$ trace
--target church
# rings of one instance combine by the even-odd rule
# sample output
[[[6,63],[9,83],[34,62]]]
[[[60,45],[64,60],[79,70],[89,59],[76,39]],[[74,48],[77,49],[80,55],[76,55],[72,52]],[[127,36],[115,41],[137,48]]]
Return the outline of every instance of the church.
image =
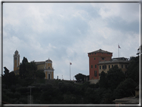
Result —
[[[37,65],[37,70],[43,70],[45,74],[45,79],[54,79],[54,70],[52,64],[52,60],[49,59],[45,61],[36,62],[35,60],[35,64]],[[15,75],[19,75],[20,60],[20,56],[17,50],[16,50],[13,56],[14,58],[14,70],[13,70],[15,74]]]

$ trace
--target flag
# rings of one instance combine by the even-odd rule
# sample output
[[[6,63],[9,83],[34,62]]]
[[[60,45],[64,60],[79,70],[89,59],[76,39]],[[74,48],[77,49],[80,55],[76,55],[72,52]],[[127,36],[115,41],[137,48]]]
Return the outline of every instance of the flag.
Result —
[[[118,48],[122,48],[119,46],[118,44]]]
[[[72,65],[72,63],[69,64]]]

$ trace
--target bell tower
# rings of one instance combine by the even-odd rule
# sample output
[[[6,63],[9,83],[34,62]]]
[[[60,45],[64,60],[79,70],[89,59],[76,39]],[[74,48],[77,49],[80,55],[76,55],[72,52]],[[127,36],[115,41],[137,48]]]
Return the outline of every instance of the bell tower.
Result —
[[[45,61],[44,74],[45,72],[45,79],[54,79],[54,70],[52,66],[52,61],[49,59]]]
[[[20,56],[17,50],[16,50],[13,56],[14,58],[14,71],[19,70],[20,58]]]

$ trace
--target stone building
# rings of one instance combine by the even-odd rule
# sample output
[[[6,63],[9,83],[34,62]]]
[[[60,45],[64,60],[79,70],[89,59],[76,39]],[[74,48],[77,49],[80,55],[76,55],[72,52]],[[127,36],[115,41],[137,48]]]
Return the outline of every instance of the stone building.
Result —
[[[49,59],[45,61],[42,61],[38,62],[34,61],[37,66],[37,70],[43,70],[45,74],[45,79],[54,79],[54,70],[52,65],[52,61]],[[15,74],[15,75],[19,75],[19,71],[20,61],[20,56],[17,50],[16,50],[13,57],[14,57],[14,70],[13,70]]]

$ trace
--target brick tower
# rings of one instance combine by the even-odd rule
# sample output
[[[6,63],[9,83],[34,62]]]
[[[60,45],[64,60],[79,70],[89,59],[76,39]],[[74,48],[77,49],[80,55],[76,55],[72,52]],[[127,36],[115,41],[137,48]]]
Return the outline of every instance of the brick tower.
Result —
[[[111,60],[112,54],[113,53],[100,49],[89,53],[88,52],[89,62],[89,78],[90,82],[95,83],[99,80],[99,68],[98,63],[101,61],[107,61]]]

